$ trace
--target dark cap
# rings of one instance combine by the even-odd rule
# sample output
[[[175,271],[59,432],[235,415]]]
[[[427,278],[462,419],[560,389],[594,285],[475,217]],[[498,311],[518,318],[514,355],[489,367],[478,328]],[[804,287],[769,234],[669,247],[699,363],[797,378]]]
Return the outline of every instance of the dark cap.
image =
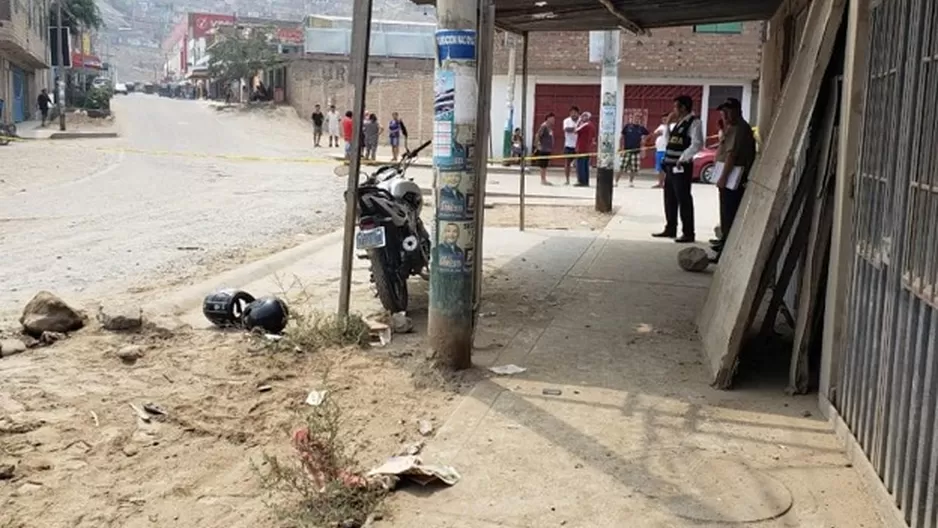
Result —
[[[718,108],[718,110],[741,110],[741,104],[739,100],[735,98],[727,98]]]

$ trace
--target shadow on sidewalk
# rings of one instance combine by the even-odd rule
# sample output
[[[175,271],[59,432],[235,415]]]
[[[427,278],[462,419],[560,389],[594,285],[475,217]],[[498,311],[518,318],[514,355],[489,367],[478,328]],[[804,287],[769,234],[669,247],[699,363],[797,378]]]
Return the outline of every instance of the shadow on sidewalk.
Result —
[[[487,274],[473,360],[476,370],[512,363],[528,370],[515,376],[498,377],[487,371],[429,445],[425,458],[455,466],[465,477],[455,487],[439,490],[421,489],[398,495],[393,526],[725,526],[750,523],[773,527],[807,525],[849,526],[876,525],[875,517],[836,440],[819,416],[814,397],[785,397],[785,377],[758,372],[732,392],[711,390],[694,323],[706,295],[711,274],[688,274],[677,266],[673,244],[571,234],[541,235],[541,241]],[[413,315],[423,331],[426,323],[426,311]],[[815,503],[825,492],[831,503]]]

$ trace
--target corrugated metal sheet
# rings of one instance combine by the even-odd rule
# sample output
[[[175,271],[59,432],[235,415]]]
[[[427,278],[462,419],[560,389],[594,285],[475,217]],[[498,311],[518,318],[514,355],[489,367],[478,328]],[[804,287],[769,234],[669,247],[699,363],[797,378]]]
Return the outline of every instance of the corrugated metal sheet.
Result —
[[[850,296],[849,340],[834,402],[912,528],[938,528],[938,363],[938,174],[938,18],[938,3],[933,0],[883,0],[873,6],[869,81],[859,168],[855,192],[855,234],[856,252]]]

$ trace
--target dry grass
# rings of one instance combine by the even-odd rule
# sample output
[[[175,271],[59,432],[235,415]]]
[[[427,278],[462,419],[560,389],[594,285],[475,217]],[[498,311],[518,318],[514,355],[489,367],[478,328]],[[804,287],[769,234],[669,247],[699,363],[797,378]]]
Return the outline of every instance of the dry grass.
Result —
[[[269,504],[279,517],[293,526],[307,528],[350,528],[363,526],[378,513],[382,501],[389,491],[388,487],[376,482],[368,482],[362,477],[363,471],[355,455],[346,449],[347,442],[342,433],[341,409],[334,399],[327,396],[324,402],[307,416],[305,425],[293,434],[293,444],[298,456],[296,460],[282,461],[276,457],[265,454],[264,461],[265,470],[259,470],[262,484],[272,499]]]

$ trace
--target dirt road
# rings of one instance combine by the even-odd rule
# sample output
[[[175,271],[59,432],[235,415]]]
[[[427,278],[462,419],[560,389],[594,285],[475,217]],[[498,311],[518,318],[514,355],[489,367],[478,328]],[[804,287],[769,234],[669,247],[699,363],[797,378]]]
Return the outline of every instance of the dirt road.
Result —
[[[39,289],[49,289],[79,303],[105,296],[146,295],[157,285],[184,282],[201,273],[232,267],[242,261],[302,241],[302,236],[334,230],[341,217],[343,182],[331,175],[331,163],[307,164],[226,159],[212,156],[308,157],[327,154],[312,152],[309,128],[289,109],[220,111],[206,103],[135,94],[113,100],[122,137],[114,140],[91,140],[22,142],[0,149],[0,249],[0,320],[8,319]]]

